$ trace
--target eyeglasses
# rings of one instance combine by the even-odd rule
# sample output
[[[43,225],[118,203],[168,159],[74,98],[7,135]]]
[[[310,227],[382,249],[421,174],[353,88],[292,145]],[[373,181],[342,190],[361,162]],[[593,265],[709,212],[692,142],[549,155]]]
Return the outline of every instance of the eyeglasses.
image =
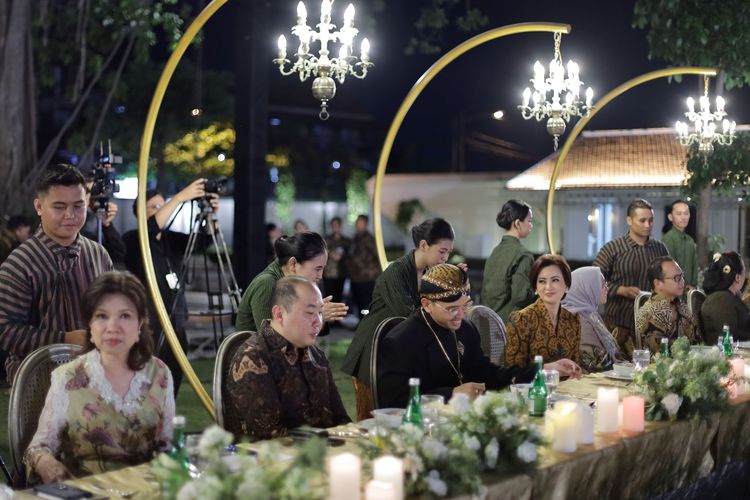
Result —
[[[684,273],[679,273],[681,274],[677,274],[671,277],[664,277],[664,280],[671,279],[676,283],[679,283],[683,281],[685,276]]]
[[[431,302],[454,318],[458,315],[461,310],[466,314],[468,313],[469,309],[473,306],[473,302],[469,302],[463,306],[453,306],[447,308],[441,305],[436,301]]]

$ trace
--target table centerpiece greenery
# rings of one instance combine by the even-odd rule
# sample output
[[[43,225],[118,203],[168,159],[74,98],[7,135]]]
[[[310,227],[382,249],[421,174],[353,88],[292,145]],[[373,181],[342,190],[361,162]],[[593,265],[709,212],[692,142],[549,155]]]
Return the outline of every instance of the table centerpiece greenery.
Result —
[[[646,370],[632,374],[634,380],[631,391],[642,394],[646,400],[646,420],[670,420],[707,417],[710,413],[727,408],[729,404],[728,387],[746,381],[745,377],[730,375],[730,368],[726,356],[717,348],[708,348],[692,349],[687,338],[681,337],[671,345],[671,357],[665,357],[660,354],[654,355],[654,361]]]

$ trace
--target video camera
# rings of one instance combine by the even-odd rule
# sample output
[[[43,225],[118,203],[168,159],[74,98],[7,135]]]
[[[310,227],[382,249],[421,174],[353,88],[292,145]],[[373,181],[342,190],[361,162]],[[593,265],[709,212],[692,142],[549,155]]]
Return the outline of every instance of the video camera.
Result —
[[[108,153],[104,154],[103,146],[100,142],[100,155],[98,160],[94,165],[91,172],[94,181],[91,190],[91,198],[95,207],[97,214],[101,216],[105,215],[107,211],[109,201],[113,194],[119,191],[119,186],[116,182],[116,171],[112,164],[122,164],[122,156],[116,156],[112,154],[111,141],[108,140]]]

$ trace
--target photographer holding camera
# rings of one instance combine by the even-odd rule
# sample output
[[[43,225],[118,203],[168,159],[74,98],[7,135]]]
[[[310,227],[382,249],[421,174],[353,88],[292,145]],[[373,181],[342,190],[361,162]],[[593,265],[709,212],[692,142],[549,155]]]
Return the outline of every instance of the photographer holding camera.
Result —
[[[179,288],[185,284],[178,282],[177,273],[181,266],[189,235],[169,230],[169,222],[176,210],[184,203],[190,203],[194,200],[208,199],[214,213],[218,210],[219,194],[209,194],[206,190],[206,179],[201,178],[194,181],[168,201],[156,190],[147,190],[146,199],[147,224],[152,260],[159,290],[167,310],[173,313],[171,318],[174,329],[184,351],[187,347],[187,335],[185,329],[188,311],[184,293],[179,293]],[[154,308],[151,306],[149,313],[157,348],[156,356],[167,364],[173,376],[175,397],[179,388],[182,377],[182,371],[168,343],[164,341],[159,347],[159,342],[164,332]],[[125,262],[127,269],[140,278],[145,286],[147,282],[141,258],[137,229],[126,233],[123,237],[127,249]],[[133,210],[136,214],[137,199],[133,204]]]
[[[86,179],[86,201],[87,207],[86,220],[80,234],[86,237],[101,244],[108,252],[115,266],[119,267],[124,263],[126,251],[126,247],[121,235],[112,223],[117,214],[118,208],[117,204],[108,199],[104,200],[92,197],[92,192],[95,187],[96,178],[89,176]],[[99,241],[99,223],[101,219],[101,241]]]

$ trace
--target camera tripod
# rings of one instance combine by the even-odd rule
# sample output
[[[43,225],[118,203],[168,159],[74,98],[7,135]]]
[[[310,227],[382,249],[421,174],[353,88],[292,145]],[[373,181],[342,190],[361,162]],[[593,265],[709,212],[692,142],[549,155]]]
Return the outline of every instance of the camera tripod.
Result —
[[[192,275],[190,271],[190,266],[194,253],[200,242],[203,249],[204,275],[208,300],[208,314],[212,321],[214,349],[217,349],[224,336],[224,327],[223,318],[225,314],[224,303],[224,293],[228,294],[232,325],[234,322],[241,299],[241,293],[234,272],[227,245],[216,214],[211,205],[209,196],[198,199],[200,211],[196,216],[191,228],[187,243],[175,284],[172,288],[177,292],[173,301],[170,313],[170,319],[174,317],[180,297],[185,295],[186,286],[192,282]],[[208,256],[205,250],[208,246],[204,243],[211,243],[216,252],[218,267],[217,273],[218,283],[218,289],[212,289],[208,265]],[[158,350],[162,347],[164,340],[163,330],[158,341]]]

